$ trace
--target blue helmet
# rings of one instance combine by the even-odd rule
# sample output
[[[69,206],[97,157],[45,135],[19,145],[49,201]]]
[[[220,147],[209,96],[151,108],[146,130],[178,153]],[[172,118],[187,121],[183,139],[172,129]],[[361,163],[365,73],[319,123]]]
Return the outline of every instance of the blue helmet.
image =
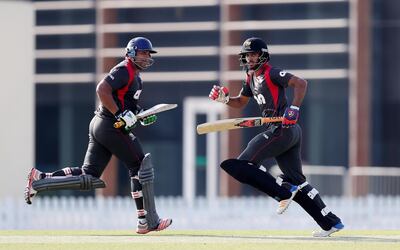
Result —
[[[126,47],[126,56],[130,58],[135,65],[140,69],[144,70],[151,66],[154,62],[155,61],[151,58],[143,58],[137,57],[137,51],[147,51],[150,53],[156,53],[158,52],[153,49],[152,44],[149,39],[142,37],[135,37],[129,41]]]
[[[144,51],[148,51],[151,53],[156,53],[158,52],[154,50],[152,44],[149,39],[142,37],[135,37],[129,41],[126,47],[126,55],[132,58],[136,56],[136,52],[139,50]]]

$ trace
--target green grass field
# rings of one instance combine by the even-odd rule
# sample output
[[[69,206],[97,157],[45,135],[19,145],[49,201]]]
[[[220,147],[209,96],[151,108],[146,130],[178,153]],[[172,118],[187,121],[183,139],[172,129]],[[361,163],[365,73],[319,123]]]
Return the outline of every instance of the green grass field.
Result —
[[[75,250],[130,249],[140,250],[153,249],[163,249],[174,250],[178,249],[191,250],[199,249],[238,250],[248,249],[257,250],[282,250],[286,249],[295,250],[359,250],[370,250],[374,249],[385,250],[400,250],[400,231],[357,231],[345,230],[327,238],[316,238],[310,237],[310,231],[298,231],[290,230],[286,231],[268,230],[225,231],[221,230],[194,230],[190,231],[174,230],[168,230],[164,232],[155,232],[145,235],[138,235],[131,231],[78,231],[28,231],[22,230],[0,231],[0,249],[15,250],[29,249],[34,250],[60,250],[71,249]]]

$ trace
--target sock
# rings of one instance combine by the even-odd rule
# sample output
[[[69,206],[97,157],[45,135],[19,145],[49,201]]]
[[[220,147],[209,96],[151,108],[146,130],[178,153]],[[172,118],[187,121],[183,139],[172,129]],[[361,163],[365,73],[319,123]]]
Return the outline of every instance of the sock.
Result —
[[[52,173],[41,173],[41,179],[54,177],[55,176],[79,176],[85,173],[84,172],[81,168],[76,167],[70,168],[72,167],[67,167],[56,171]]]
[[[146,211],[144,208],[143,197],[142,190],[142,186],[139,181],[138,178],[138,176],[133,176],[135,177],[131,177],[131,195],[135,202],[137,210],[137,215],[140,223],[144,224],[145,216],[147,212]]]
[[[51,178],[55,176],[79,176],[83,174],[84,174],[84,172],[82,168],[75,167],[71,168],[72,167],[67,167],[62,169],[61,169],[54,172],[50,173],[41,172],[39,178],[42,179]]]

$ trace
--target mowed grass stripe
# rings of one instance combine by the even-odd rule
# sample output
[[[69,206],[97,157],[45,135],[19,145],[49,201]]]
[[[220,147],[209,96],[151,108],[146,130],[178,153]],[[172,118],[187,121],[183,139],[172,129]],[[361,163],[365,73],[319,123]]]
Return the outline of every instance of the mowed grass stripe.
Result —
[[[83,249],[87,250],[94,249],[131,249],[135,246],[145,250],[150,249],[183,249],[187,250],[208,249],[228,250],[245,249],[273,249],[281,250],[285,249],[330,250],[344,249],[383,250],[400,249],[400,231],[359,231],[345,230],[336,234],[332,237],[326,238],[316,238],[310,237],[310,231],[253,230],[237,231],[231,230],[227,231],[219,230],[192,230],[188,231],[178,230],[170,230],[163,232],[156,232],[146,235],[138,235],[130,231],[83,231],[79,230],[65,231],[34,231],[14,230],[12,231],[0,231],[0,249],[39,249],[43,250],[57,249],[64,250],[69,249],[78,250]]]

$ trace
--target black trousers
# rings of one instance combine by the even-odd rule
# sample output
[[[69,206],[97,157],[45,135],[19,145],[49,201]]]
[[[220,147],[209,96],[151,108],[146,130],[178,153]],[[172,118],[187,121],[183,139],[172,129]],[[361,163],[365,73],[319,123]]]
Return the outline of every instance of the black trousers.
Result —
[[[254,163],[258,165],[267,159],[274,158],[284,175],[294,182],[291,184],[299,185],[305,182],[306,179],[302,171],[301,154],[300,156],[301,144],[301,139],[302,135],[300,126],[297,124],[289,128],[276,127],[274,126],[266,131],[255,136],[248,144],[244,151],[238,157],[239,160],[246,160]]]
[[[114,128],[113,126],[115,119],[106,117],[102,117],[95,115],[91,121],[89,128],[89,142],[82,169],[88,174],[90,174],[96,177],[100,177],[109,161],[112,155],[115,155],[118,159],[122,161],[129,170],[131,176],[137,175],[141,163],[144,157],[143,149],[137,137],[135,137],[132,133],[126,134],[119,129]]]

